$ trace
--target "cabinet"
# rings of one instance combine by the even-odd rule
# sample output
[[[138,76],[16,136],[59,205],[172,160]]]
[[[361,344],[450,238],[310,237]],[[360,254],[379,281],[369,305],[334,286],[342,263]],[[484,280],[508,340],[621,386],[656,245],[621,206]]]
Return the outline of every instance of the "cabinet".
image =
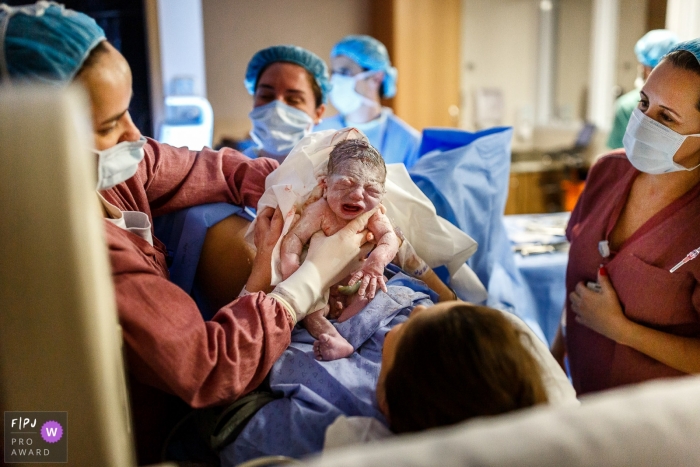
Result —
[[[510,172],[509,189],[505,210],[505,215],[518,214],[558,212],[563,210],[563,204],[561,184],[564,178],[561,171],[541,171],[537,172]]]
[[[419,131],[426,127],[438,126],[447,127],[456,127],[459,119],[460,85],[461,0],[373,0],[370,5],[370,34],[385,44],[389,52],[392,63],[398,70],[397,93],[394,98],[385,102],[397,115]]]

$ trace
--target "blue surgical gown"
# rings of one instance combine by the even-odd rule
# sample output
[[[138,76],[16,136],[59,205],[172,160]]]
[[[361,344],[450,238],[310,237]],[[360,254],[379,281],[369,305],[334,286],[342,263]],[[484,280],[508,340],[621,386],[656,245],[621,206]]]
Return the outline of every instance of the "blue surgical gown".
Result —
[[[368,128],[368,124],[348,125],[341,114],[322,120],[314,129],[314,131],[333,129],[340,129],[350,126],[355,126],[367,136],[370,142],[382,155],[386,163],[404,163],[408,169],[417,161],[421,138],[420,133],[399,118],[395,116],[390,108],[384,107],[375,125]]]

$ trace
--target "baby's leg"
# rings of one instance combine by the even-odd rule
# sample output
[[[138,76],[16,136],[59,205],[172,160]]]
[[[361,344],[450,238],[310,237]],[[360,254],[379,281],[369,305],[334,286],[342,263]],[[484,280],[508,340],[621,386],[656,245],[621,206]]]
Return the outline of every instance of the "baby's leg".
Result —
[[[336,328],[327,320],[323,314],[323,310],[318,310],[305,318],[302,322],[311,335],[317,339],[312,346],[317,360],[324,360],[328,361],[347,357],[353,353],[354,349],[338,332]]]
[[[343,322],[351,318],[363,309],[368,304],[370,300],[368,297],[356,294],[351,296],[342,312],[338,318],[338,322]]]

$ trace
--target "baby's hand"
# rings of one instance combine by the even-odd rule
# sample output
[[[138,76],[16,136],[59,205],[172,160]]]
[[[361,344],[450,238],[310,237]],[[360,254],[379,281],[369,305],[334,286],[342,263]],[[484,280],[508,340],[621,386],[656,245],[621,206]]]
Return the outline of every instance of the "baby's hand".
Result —
[[[352,285],[361,280],[360,288],[357,293],[361,296],[365,296],[369,299],[375,298],[374,297],[378,287],[386,293],[387,290],[383,273],[383,268],[369,260],[365,264],[362,269],[353,273],[349,281],[349,285]]]

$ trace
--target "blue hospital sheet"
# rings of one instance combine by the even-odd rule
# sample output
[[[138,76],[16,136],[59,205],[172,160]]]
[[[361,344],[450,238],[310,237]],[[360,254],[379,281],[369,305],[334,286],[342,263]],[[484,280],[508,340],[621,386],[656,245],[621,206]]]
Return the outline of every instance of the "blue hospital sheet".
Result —
[[[270,455],[284,455],[297,458],[322,451],[325,429],[340,415],[374,417],[385,422],[377,406],[375,392],[380,367],[384,336],[390,328],[406,320],[415,305],[431,305],[437,296],[421,282],[399,273],[388,282],[388,295],[380,291],[363,311],[347,321],[336,324],[337,329],[357,350],[348,358],[325,362],[315,360],[312,348],[313,339],[305,329],[298,326],[293,331],[291,344],[270,371],[270,384],[272,391],[284,396],[265,405],[250,421],[235,441],[221,451],[222,465],[232,466],[253,458]]]
[[[552,342],[558,327],[566,296],[565,278],[568,259],[568,243],[565,236],[565,229],[571,213],[564,212],[560,213],[516,215],[504,216],[503,220],[513,246],[521,249],[524,253],[514,252],[515,263],[531,292],[537,304],[538,320],[548,341]],[[550,247],[550,251],[542,253],[527,253],[527,248],[542,246]]]
[[[542,341],[547,341],[538,321],[538,313],[532,293],[515,264],[510,242],[502,219],[507,196],[510,167],[510,143],[512,136],[512,128],[494,128],[474,133],[453,129],[431,128],[424,130],[420,158],[409,172],[412,179],[434,205],[438,214],[472,237],[480,246],[467,263],[487,288],[489,296],[486,305],[515,314],[522,319]]]

